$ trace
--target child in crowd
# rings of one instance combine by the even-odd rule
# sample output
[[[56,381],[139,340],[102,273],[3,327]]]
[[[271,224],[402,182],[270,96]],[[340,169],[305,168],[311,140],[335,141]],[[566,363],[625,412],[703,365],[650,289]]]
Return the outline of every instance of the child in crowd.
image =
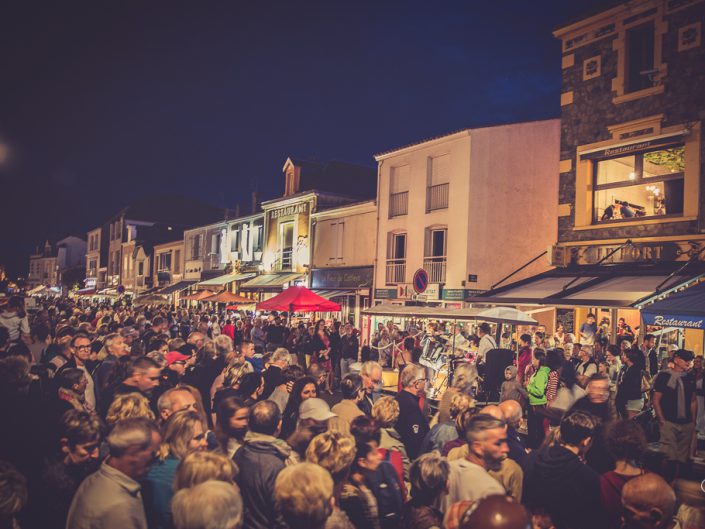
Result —
[[[523,405],[527,396],[526,390],[517,379],[517,366],[511,365],[505,368],[504,373],[505,382],[503,382],[501,387],[500,402],[508,400],[514,400]]]

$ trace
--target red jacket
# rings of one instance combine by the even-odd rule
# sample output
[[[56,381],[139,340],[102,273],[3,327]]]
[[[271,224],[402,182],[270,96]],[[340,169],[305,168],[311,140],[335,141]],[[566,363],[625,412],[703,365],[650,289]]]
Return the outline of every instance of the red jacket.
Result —
[[[524,384],[524,375],[527,366],[531,363],[532,357],[532,352],[531,347],[527,346],[520,350],[518,360],[518,365],[517,367],[518,371],[517,376],[520,383]]]

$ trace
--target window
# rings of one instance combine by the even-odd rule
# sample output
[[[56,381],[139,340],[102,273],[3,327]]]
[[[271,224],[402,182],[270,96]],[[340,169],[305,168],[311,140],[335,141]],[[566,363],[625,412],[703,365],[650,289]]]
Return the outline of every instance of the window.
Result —
[[[180,267],[181,251],[178,249],[174,251],[173,270],[173,272],[176,274],[180,273]]]
[[[191,238],[191,242],[190,246],[191,250],[191,259],[194,260],[200,259],[200,235],[192,235]]]
[[[279,237],[279,270],[291,270],[293,262],[293,251],[294,229],[294,222],[286,222],[279,225],[280,230]]]
[[[388,245],[386,269],[386,284],[404,283],[406,275],[406,233],[390,233],[388,240]]]
[[[428,178],[426,208],[427,212],[435,210],[447,208],[448,206],[450,171],[450,155],[447,154],[439,156],[428,158]]]
[[[159,255],[158,271],[171,271],[171,259],[172,257],[171,252],[166,252]]]
[[[343,252],[344,232],[345,222],[336,222],[331,224],[331,230],[332,242],[331,255],[328,260],[335,261],[343,261]]]
[[[390,171],[390,194],[389,217],[393,217],[407,214],[408,210],[408,197],[410,173],[409,165],[397,167],[392,167]]]
[[[626,35],[626,51],[625,92],[633,92],[654,86],[654,76],[655,60],[654,56],[655,44],[655,31],[654,22],[648,24],[627,30]]]
[[[262,225],[263,220],[255,221],[255,222],[252,228],[253,230],[253,251],[258,252],[262,252],[262,243],[263,223]]]
[[[231,249],[230,247],[231,252],[238,252],[240,247],[240,231],[238,225],[233,225],[231,228]]]
[[[602,222],[636,218],[672,215],[679,215],[683,214],[684,196],[685,151],[683,144],[631,155],[599,160],[594,165],[594,176],[595,188],[593,205],[595,222]]]
[[[429,281],[433,283],[441,283],[445,282],[446,271],[447,233],[447,228],[426,228],[425,233],[424,268],[429,276]]]
[[[137,272],[138,276],[143,276],[144,274],[144,261],[140,261],[138,264],[138,268]]]
[[[220,245],[221,241],[222,233],[218,232],[211,235],[211,248],[210,253],[215,255],[219,254]]]

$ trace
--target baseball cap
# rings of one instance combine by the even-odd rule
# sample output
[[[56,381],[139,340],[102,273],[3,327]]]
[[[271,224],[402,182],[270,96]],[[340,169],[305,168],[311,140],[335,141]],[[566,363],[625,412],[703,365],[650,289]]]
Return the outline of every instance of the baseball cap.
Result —
[[[187,361],[190,357],[181,353],[177,351],[171,351],[166,354],[165,360],[166,358],[166,365],[168,366],[176,362],[183,361]]]
[[[331,412],[328,404],[323,399],[317,398],[311,398],[303,401],[300,406],[299,411],[299,419],[314,419],[320,421],[324,421],[338,415]]]

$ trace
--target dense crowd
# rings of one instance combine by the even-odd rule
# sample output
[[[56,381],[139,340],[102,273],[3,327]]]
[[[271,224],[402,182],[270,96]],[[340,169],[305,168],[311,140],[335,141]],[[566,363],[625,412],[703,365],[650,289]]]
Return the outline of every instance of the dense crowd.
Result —
[[[699,483],[681,479],[692,474],[696,419],[704,415],[696,400],[703,387],[702,359],[683,349],[655,350],[654,338],[648,334],[640,345],[632,333],[606,339],[591,314],[574,337],[559,329],[549,338],[539,326],[517,337],[504,335],[498,348],[487,324],[479,326],[477,337],[448,329],[470,344],[469,362],[459,362],[436,410],[425,396],[432,370],[418,363],[423,336],[441,332],[438,324],[401,329],[390,323],[377,330],[369,348],[360,346],[359,331],[350,324],[298,319],[282,314],[249,317],[224,311],[52,300],[28,316],[22,298],[10,298],[0,315],[0,528],[49,529],[359,529],[502,528],[506,529],[693,528],[705,526],[705,509]],[[503,347],[516,347],[515,361],[506,367],[497,404],[482,405],[478,394],[478,372],[483,376]],[[382,392],[383,364],[399,367],[398,389]],[[658,429],[660,451],[646,450]]]

